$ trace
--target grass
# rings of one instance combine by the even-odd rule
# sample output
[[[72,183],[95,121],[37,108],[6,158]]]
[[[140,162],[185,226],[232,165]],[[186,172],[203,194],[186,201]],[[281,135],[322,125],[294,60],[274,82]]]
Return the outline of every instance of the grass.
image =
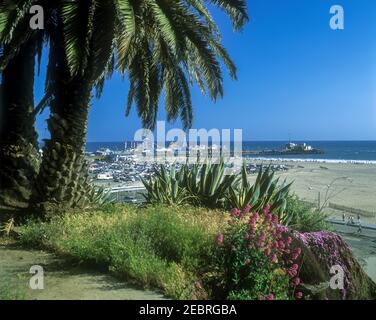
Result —
[[[222,212],[186,206],[182,207],[168,207],[164,206],[150,207],[140,209],[132,206],[112,206],[90,213],[71,214],[53,218],[48,222],[30,221],[19,229],[21,243],[29,246],[45,248],[67,256],[81,262],[104,266],[121,278],[133,281],[146,288],[159,288],[166,296],[178,299],[187,299],[196,296],[194,282],[199,276],[200,271],[204,269],[211,258],[215,235],[226,222],[226,214]]]
[[[7,277],[0,277],[0,300],[25,300],[27,297],[25,288],[22,288],[19,284],[12,280]]]

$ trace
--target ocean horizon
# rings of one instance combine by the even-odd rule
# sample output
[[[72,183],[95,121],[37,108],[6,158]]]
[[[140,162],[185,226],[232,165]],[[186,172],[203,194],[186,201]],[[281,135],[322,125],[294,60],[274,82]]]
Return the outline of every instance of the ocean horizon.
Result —
[[[324,154],[291,155],[282,155],[266,157],[254,156],[246,156],[249,158],[253,158],[269,160],[278,159],[278,160],[283,159],[295,161],[309,161],[332,162],[344,162],[367,163],[376,164],[376,141],[371,140],[359,141],[325,141],[291,140],[291,142],[302,143],[306,143],[315,148],[323,150]],[[243,150],[250,150],[279,149],[289,142],[288,140],[276,140],[272,141],[243,141]],[[111,142],[87,142],[86,147],[86,152],[94,152],[101,148],[107,148],[116,151],[124,150],[125,145],[125,141],[122,142],[115,141]]]

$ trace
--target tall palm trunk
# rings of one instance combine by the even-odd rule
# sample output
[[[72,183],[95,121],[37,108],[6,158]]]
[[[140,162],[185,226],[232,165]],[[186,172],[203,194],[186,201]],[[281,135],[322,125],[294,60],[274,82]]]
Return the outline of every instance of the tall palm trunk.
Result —
[[[43,150],[43,160],[35,188],[36,192],[33,204],[44,213],[53,212],[86,205],[89,187],[87,166],[84,155],[88,117],[91,95],[92,84],[89,77],[83,74],[72,77],[67,66],[62,39],[60,37],[51,49],[56,60],[54,79],[54,98],[51,104],[51,114],[48,120],[48,127],[52,138],[45,141],[45,146]]]
[[[27,207],[32,191],[32,183],[38,173],[40,161],[40,156],[38,150],[37,133],[34,126],[35,121],[34,110],[34,97],[33,93],[34,81],[35,53],[35,48],[32,39],[26,44],[25,44],[3,72],[2,77],[2,90],[0,98],[0,209],[21,209]]]

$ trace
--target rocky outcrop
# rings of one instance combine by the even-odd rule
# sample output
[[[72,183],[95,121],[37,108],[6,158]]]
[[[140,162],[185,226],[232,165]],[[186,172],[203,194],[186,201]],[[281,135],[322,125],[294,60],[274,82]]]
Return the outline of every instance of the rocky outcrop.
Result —
[[[299,247],[303,250],[300,257],[299,265],[301,265],[299,276],[302,283],[298,289],[303,292],[306,298],[311,299],[347,300],[370,299],[376,299],[376,285],[363,270],[358,262],[353,255],[351,249],[340,236],[332,232],[321,231],[323,232],[302,233],[296,232],[292,232],[293,242],[292,247]],[[343,277],[340,276],[343,269]]]

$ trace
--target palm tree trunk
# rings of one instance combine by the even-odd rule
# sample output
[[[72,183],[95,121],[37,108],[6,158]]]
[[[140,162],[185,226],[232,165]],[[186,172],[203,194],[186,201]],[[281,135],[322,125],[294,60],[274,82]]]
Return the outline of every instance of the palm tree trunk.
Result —
[[[72,208],[85,206],[88,201],[89,180],[87,166],[84,154],[85,148],[89,106],[90,106],[92,84],[89,77],[81,74],[72,78],[69,72],[65,58],[62,41],[61,40],[53,50],[57,62],[55,68],[54,98],[51,104],[51,114],[48,120],[48,127],[52,138],[45,141],[42,164],[35,188],[34,206],[43,214]]]
[[[34,126],[35,121],[34,110],[34,97],[33,93],[34,81],[35,53],[34,45],[32,39],[21,48],[19,52],[3,72],[2,77],[0,105],[0,209],[12,210],[17,209],[27,208],[32,191],[33,180],[35,179],[39,169],[40,157],[38,150],[37,133]]]

